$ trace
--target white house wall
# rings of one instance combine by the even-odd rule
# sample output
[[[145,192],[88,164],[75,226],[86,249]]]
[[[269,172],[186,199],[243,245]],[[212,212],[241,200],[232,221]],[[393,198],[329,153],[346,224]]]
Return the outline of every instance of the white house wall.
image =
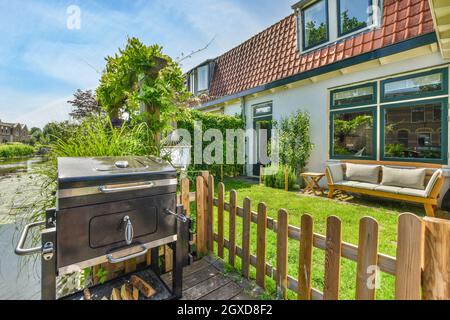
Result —
[[[311,171],[316,171],[323,172],[329,157],[329,89],[393,75],[400,73],[408,72],[440,65],[445,63],[440,54],[438,52],[430,54],[376,67],[368,70],[346,74],[340,74],[333,78],[295,88],[280,90],[272,93],[268,92],[261,93],[257,96],[248,96],[244,97],[247,123],[247,128],[253,128],[253,119],[252,106],[261,103],[271,101],[273,102],[273,120],[279,121],[281,118],[289,116],[298,110],[309,111],[311,118],[311,137],[315,147],[308,165],[307,169]],[[225,106],[224,113],[226,114],[233,115],[240,112],[241,103]],[[254,159],[256,155],[255,149],[251,140],[248,147],[255,152],[250,153],[250,161]],[[247,172],[251,174],[253,168],[248,165]]]

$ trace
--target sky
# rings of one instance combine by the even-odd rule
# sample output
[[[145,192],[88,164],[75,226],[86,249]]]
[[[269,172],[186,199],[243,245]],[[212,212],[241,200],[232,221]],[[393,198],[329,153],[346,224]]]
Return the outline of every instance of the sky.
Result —
[[[2,38],[0,42],[0,120],[6,122],[18,122],[27,124],[29,128],[36,126],[41,128],[50,121],[61,121],[69,119],[70,106],[66,103],[77,89],[87,90],[96,88],[105,65],[104,57],[114,54],[125,45],[127,37],[135,36],[146,44],[160,44],[164,49],[164,53],[175,59],[204,47],[213,40],[207,49],[184,61],[181,67],[185,71],[207,59],[219,56],[293,12],[291,6],[296,0],[87,0],[82,1],[68,0],[24,0],[18,1],[0,0]]]

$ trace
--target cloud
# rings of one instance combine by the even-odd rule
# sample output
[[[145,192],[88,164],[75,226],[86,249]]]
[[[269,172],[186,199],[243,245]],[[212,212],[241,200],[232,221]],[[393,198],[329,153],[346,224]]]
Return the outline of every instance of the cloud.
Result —
[[[17,122],[25,124],[30,128],[33,127],[42,127],[47,123],[51,121],[63,121],[69,118],[68,114],[71,110],[71,106],[67,102],[72,96],[68,93],[60,95],[62,96],[47,93],[33,94],[23,94],[23,92],[2,88],[0,90],[0,107],[0,120],[7,122]]]
[[[0,21],[0,28],[3,32],[0,56],[0,118],[6,121],[20,121],[32,126],[41,126],[50,121],[67,119],[70,108],[65,102],[76,89],[92,89],[97,86],[100,74],[105,65],[104,56],[115,54],[125,43],[127,36],[136,36],[147,44],[158,43],[164,47],[164,52],[173,57],[179,57],[182,53],[186,54],[203,47],[215,36],[215,41],[205,50],[183,62],[182,70],[186,71],[205,60],[222,54],[283,17],[277,15],[290,12],[288,0],[279,1],[267,0],[263,1],[249,0],[244,2],[236,0],[180,0],[90,1],[85,0],[71,1],[66,0],[38,1],[34,0],[12,1],[0,0],[0,10],[5,13]],[[81,30],[68,30],[66,26],[67,6],[76,3],[81,9]]]

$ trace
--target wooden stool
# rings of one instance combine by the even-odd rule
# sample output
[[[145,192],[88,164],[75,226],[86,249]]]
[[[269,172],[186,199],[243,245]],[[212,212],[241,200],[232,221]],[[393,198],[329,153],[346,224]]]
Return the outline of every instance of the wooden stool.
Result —
[[[302,173],[301,175],[307,186],[306,187],[303,192],[306,193],[312,193],[317,194],[316,191],[318,191],[323,195],[324,195],[324,191],[322,187],[320,187],[320,182],[325,176],[325,174],[323,173],[305,172],[307,173]]]

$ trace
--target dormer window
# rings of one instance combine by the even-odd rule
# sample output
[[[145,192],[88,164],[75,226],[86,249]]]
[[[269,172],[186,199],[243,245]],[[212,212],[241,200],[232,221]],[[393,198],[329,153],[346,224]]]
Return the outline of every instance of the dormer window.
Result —
[[[381,24],[382,0],[302,0],[293,6],[297,14],[298,38],[298,48],[302,53],[317,49],[321,46],[342,40],[343,38],[352,36],[357,33],[363,32],[379,26]]]
[[[189,91],[194,95],[196,95],[204,92],[208,90],[209,90],[210,82],[210,63],[203,65],[192,70],[189,74]]]
[[[372,8],[372,0],[338,0],[339,27],[339,36],[345,35],[366,27],[367,27],[369,23],[370,15]]]
[[[303,49],[306,50],[320,44],[328,41],[328,0],[320,0],[307,7],[302,10],[302,18],[303,40]]]

